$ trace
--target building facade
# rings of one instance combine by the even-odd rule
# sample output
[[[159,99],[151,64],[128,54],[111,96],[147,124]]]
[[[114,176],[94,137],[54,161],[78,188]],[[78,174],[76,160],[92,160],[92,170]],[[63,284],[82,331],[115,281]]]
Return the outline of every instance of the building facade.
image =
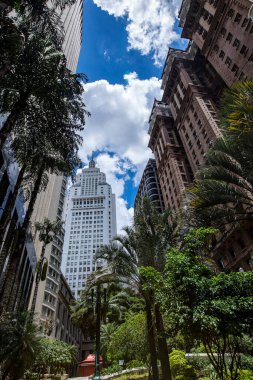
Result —
[[[63,50],[67,60],[67,64],[69,69],[74,72],[76,71],[82,42],[82,30],[83,8],[83,0],[76,0],[74,4],[70,7],[66,7],[60,14],[61,19],[65,33],[64,37],[63,46]]]
[[[180,210],[186,189],[191,185],[195,175],[205,160],[205,155],[216,139],[222,136],[218,126],[220,97],[224,89],[238,81],[253,78],[253,21],[248,12],[253,8],[253,2],[249,0],[183,0],[179,15],[182,32],[182,37],[190,40],[188,47],[185,51],[170,48],[166,59],[162,76],[162,85],[163,93],[162,100],[154,102],[149,123],[149,130],[150,138],[149,145],[155,156],[160,183],[166,208]],[[212,254],[220,269],[250,269],[251,253],[253,247],[252,230],[250,226],[245,226],[239,230],[228,230],[218,236]]]
[[[82,358],[82,351],[83,335],[80,329],[73,324],[71,318],[69,306],[74,303],[75,299],[67,282],[64,276],[61,273],[60,280],[59,290],[58,297],[58,301],[56,315],[54,333],[54,338],[76,346],[79,348],[78,357],[79,362]]]
[[[134,208],[134,212],[137,213],[144,197],[147,197],[156,207],[159,212],[162,212],[164,209],[164,204],[157,172],[156,162],[155,159],[149,159],[149,160],[144,170],[135,200]]]
[[[190,39],[194,42],[205,58],[224,81],[229,88],[233,83],[253,77],[253,21],[249,14],[253,4],[251,0],[183,0],[179,15],[181,28],[183,28],[182,37]]]
[[[164,204],[166,209],[173,209],[178,210],[180,207],[182,197],[188,185],[192,181],[193,177],[192,172],[187,157],[185,153],[178,133],[176,129],[173,117],[169,107],[164,102],[155,100],[152,111],[149,123],[149,133],[150,137],[149,146],[154,154],[156,162],[158,176],[160,183]]]
[[[100,172],[100,168],[96,168],[94,160],[91,160],[88,168],[84,168],[81,174],[77,175],[76,182],[72,185],[70,189],[66,206],[65,234],[63,252],[62,270],[75,297],[79,297],[86,284],[88,276],[95,270],[97,265],[101,266],[106,264],[102,262],[95,264],[93,260],[97,250],[102,246],[108,244],[116,234],[116,215],[115,196],[112,192],[111,187],[106,181],[106,177],[104,173]]]
[[[15,259],[15,277],[14,281],[10,282],[8,276],[10,270],[14,260],[11,258],[9,250],[13,243],[13,237],[17,236],[17,231],[22,224],[25,216],[24,197],[21,190],[17,196],[7,222],[3,221],[3,213],[4,209],[10,207],[11,198],[12,198],[19,171],[18,165],[11,158],[8,148],[5,147],[0,153],[0,237],[0,315],[2,310],[8,311],[12,311],[18,308],[27,308],[29,303],[29,299],[35,274],[35,270],[37,261],[34,245],[30,229],[28,232],[27,238],[21,249],[21,254]]]
[[[52,243],[46,246],[45,257],[48,262],[48,268],[46,280],[39,283],[38,292],[35,307],[35,313],[37,314],[38,322],[41,325],[48,323],[52,325],[51,337],[55,337],[56,316],[61,280],[61,267],[64,232],[64,228],[59,232],[55,237]],[[45,190],[38,194],[31,220],[33,227],[36,222],[44,223],[45,217],[52,221],[58,221],[62,220],[64,202],[66,190],[67,179],[62,176],[51,174],[49,178],[48,184]],[[71,6],[66,8],[61,12],[59,11],[65,34],[63,44],[63,51],[67,60],[67,65],[69,69],[75,72],[78,61],[82,39],[83,0],[78,0]],[[42,245],[36,234],[34,240],[35,249],[37,257],[41,255]]]

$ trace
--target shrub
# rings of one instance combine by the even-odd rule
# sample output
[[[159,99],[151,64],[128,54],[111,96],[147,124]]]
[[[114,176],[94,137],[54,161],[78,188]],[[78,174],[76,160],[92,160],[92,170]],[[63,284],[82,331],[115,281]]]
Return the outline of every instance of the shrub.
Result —
[[[139,360],[133,360],[129,361],[126,365],[126,368],[129,369],[134,368],[143,367],[145,366],[143,362]]]
[[[177,350],[173,350],[171,354],[170,355],[170,363],[173,380],[196,380],[197,378],[196,374],[192,366],[188,364],[186,359],[185,357],[185,353],[182,351]]]
[[[124,369],[120,366],[121,365],[114,363],[116,364],[113,364],[107,368],[103,369],[101,372],[102,375],[107,375],[120,372]]]
[[[253,372],[248,370],[243,370],[239,371],[239,380],[253,380]]]

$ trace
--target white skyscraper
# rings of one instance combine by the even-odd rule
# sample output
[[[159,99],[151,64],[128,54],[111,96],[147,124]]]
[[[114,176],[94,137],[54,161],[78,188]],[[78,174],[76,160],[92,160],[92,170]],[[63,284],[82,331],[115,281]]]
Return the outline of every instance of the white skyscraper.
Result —
[[[66,207],[65,233],[62,262],[62,270],[74,295],[78,297],[86,284],[87,278],[95,268],[93,260],[95,254],[98,248],[109,243],[116,234],[116,216],[115,195],[112,194],[111,187],[106,181],[106,177],[104,173],[100,172],[100,169],[95,167],[95,163],[93,159],[89,162],[89,167],[83,169],[81,174],[77,175],[76,182],[71,186],[68,197]]]

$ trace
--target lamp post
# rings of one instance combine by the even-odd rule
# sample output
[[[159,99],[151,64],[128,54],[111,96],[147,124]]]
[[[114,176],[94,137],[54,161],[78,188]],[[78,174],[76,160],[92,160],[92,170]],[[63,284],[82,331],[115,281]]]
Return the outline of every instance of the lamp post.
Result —
[[[96,309],[96,344],[95,363],[95,373],[93,379],[94,380],[100,380],[100,370],[99,366],[100,358],[100,338],[101,318],[101,286],[99,283],[97,286]]]
[[[93,380],[100,380],[100,356],[101,344],[100,340],[101,320],[101,284],[97,284],[96,308],[96,342],[95,363],[95,373],[93,377]],[[104,292],[103,296],[104,300],[105,303],[106,301],[106,290],[107,284],[103,284],[102,289],[103,287]]]

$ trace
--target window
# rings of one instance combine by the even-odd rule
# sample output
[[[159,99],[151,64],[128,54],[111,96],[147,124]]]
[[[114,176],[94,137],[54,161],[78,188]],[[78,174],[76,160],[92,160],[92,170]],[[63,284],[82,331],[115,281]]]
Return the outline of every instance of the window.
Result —
[[[237,13],[235,17],[234,22],[240,23],[239,22],[241,21],[242,15],[239,13]]]
[[[220,32],[221,36],[224,37],[225,37],[226,31],[227,30],[223,27]]]
[[[227,14],[228,17],[232,18],[234,14],[235,13],[233,9],[230,9]]]
[[[215,45],[214,48],[214,52],[217,53],[218,53],[219,49],[218,45]]]
[[[234,64],[231,70],[231,71],[235,73],[235,75],[237,75],[239,68],[236,64]]]
[[[225,66],[226,64],[229,68],[230,66],[232,61],[228,56],[225,61]]]
[[[240,42],[237,38],[234,40],[233,47],[239,48],[238,47],[240,46]]]
[[[240,51],[240,55],[241,54],[245,56],[246,56],[247,52],[248,52],[248,48],[244,45],[243,45]]]
[[[225,54],[223,50],[221,50],[219,56],[220,59],[223,60],[225,56]]]
[[[246,26],[248,22],[248,18],[244,18],[244,19],[241,26],[244,27]]]
[[[234,36],[230,33],[228,33],[226,40],[227,41],[231,42],[231,41],[233,37]]]

